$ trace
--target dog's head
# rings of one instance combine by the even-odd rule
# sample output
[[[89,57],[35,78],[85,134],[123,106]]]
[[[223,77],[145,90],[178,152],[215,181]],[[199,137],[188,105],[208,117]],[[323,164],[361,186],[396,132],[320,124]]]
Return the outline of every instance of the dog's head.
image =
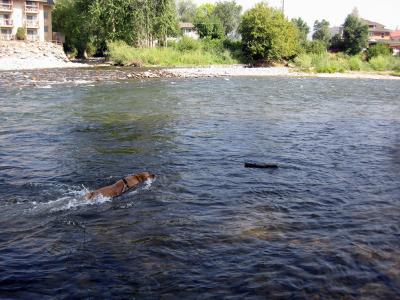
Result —
[[[153,174],[149,172],[144,172],[140,173],[136,175],[140,180],[141,182],[145,181],[149,179],[151,180],[155,179],[156,175]]]

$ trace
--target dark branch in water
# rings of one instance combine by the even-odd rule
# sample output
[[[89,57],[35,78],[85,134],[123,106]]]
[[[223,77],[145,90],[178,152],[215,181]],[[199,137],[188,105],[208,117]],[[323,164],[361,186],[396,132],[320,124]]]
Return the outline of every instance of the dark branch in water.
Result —
[[[244,168],[278,168],[278,166],[277,164],[269,163],[261,163],[249,162],[245,162],[244,166],[246,167]]]

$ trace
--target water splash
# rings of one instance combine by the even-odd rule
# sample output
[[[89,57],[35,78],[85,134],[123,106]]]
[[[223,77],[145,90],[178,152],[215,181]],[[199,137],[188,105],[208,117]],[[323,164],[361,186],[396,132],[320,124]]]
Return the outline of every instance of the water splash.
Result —
[[[43,203],[33,202],[33,208],[30,210],[38,213],[47,212],[56,212],[63,211],[72,210],[87,206],[101,205],[112,201],[113,199],[110,197],[106,197],[99,195],[94,198],[89,200],[85,199],[85,195],[89,192],[89,189],[84,186],[78,188],[67,188],[67,189],[62,197]],[[141,191],[149,191],[155,179],[148,179],[142,185],[137,188],[132,190],[126,194],[131,196],[137,194]]]

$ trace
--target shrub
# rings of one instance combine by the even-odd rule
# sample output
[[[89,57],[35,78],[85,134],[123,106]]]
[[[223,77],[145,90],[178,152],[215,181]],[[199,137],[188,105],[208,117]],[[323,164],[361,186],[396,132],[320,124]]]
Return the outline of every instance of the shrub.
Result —
[[[314,71],[318,73],[329,73],[344,72],[349,69],[349,64],[347,58],[347,56],[343,55],[333,55],[326,53],[320,54],[302,54],[295,58],[295,64],[296,66],[303,70]]]
[[[223,53],[225,50],[223,40],[222,40],[206,38],[202,40],[202,47],[204,51],[215,53]]]
[[[321,54],[326,52],[327,50],[326,43],[320,40],[314,40],[312,41],[307,41],[305,45],[305,49],[307,53],[316,54]]]
[[[229,50],[232,56],[233,57],[238,60],[242,62],[246,63],[248,62],[248,58],[244,56],[244,54],[242,50],[243,46],[241,41],[229,39],[225,39],[223,42],[223,45],[225,49]]]
[[[316,55],[313,63],[315,66],[315,71],[318,73],[330,73],[345,72],[348,68],[347,62],[345,59],[338,57],[334,57],[327,55],[319,54],[321,55]]]
[[[16,39],[19,40],[26,40],[26,29],[22,27],[19,27],[17,30],[16,35]]]
[[[393,51],[388,45],[382,44],[381,43],[372,46],[368,48],[366,52],[367,54],[367,59],[370,60],[375,57],[382,56],[387,56],[391,55]]]
[[[96,47],[93,42],[88,42],[87,46],[86,47],[86,53],[88,57],[93,57],[96,53],[97,48]]]
[[[108,58],[112,60],[116,65],[129,65],[140,66],[142,65],[142,61],[135,56],[133,52],[132,54],[131,48],[125,42],[121,41],[115,41],[117,42],[112,42],[108,43],[109,54]]]
[[[303,70],[310,70],[312,67],[312,59],[311,55],[303,53],[304,54],[301,54],[295,58],[294,62],[297,67]]]
[[[365,69],[364,64],[364,62],[362,60],[359,56],[351,56],[348,61],[349,65],[349,69],[352,71],[360,71],[364,69]]]
[[[233,40],[228,38],[224,40],[223,39],[223,44],[225,48],[230,50],[233,51],[241,51],[242,49],[242,42],[239,40]]]
[[[197,40],[193,39],[189,37],[184,36],[177,42],[175,46],[177,50],[178,50],[182,52],[187,51],[192,51],[197,50],[201,48],[201,43]]]
[[[374,70],[378,71],[382,71],[389,70],[390,68],[390,57],[386,56],[379,56],[375,57],[372,57],[374,58],[370,59],[369,63]]]

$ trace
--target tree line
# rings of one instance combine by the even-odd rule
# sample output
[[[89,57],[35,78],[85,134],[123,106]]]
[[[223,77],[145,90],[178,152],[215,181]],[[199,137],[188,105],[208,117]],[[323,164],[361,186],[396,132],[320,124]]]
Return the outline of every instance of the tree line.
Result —
[[[66,37],[66,47],[77,50],[78,56],[82,57],[86,52],[103,54],[107,47],[107,42],[114,41],[123,41],[127,44],[136,47],[145,47],[152,46],[156,40],[158,46],[166,46],[167,38],[179,35],[179,29],[178,22],[189,22],[193,23],[201,39],[234,41],[227,45],[238,44],[243,55],[248,61],[263,61],[286,60],[292,59],[301,53],[319,53],[327,50],[344,52],[350,55],[354,55],[359,53],[368,46],[368,26],[361,21],[356,10],[348,15],[343,25],[343,32],[334,36],[330,33],[329,22],[325,20],[315,21],[312,36],[312,42],[308,39],[310,29],[304,20],[300,18],[288,20],[281,10],[271,7],[265,2],[260,2],[253,8],[242,14],[242,7],[233,0],[229,1],[220,1],[215,4],[207,3],[198,6],[194,4],[192,0],[151,0],[57,0],[53,16],[54,30],[63,32]]]

